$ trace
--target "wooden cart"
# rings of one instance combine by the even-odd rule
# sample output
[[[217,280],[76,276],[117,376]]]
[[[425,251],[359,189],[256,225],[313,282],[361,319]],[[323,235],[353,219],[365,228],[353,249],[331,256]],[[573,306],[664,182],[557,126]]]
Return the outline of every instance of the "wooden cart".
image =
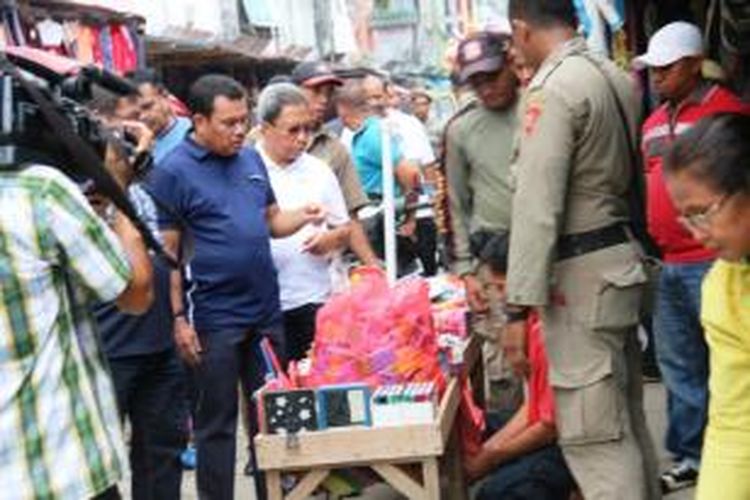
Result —
[[[467,498],[458,443],[454,425],[460,398],[461,383],[459,377],[451,377],[441,401],[436,421],[432,424],[377,428],[361,427],[330,429],[298,435],[290,443],[285,436],[260,434],[254,439],[259,467],[265,471],[269,498],[273,500],[301,500],[309,496],[333,470],[354,467],[369,467],[393,487],[410,499],[438,500],[440,496],[440,478],[439,469],[441,462],[448,479],[448,499],[457,500]],[[464,356],[466,368],[479,365],[479,342],[471,341]],[[281,475],[290,472],[296,472],[300,478],[294,489],[284,496],[281,485]],[[414,463],[421,468],[421,481],[404,471],[401,466]]]

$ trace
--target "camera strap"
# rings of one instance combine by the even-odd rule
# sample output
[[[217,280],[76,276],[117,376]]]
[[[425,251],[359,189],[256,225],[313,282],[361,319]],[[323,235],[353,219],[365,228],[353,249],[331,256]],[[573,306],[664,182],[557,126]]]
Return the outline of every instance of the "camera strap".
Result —
[[[136,210],[125,193],[104,166],[102,161],[92,147],[83,140],[74,130],[71,123],[56,110],[52,102],[38,89],[27,80],[13,64],[6,64],[8,71],[18,80],[33,102],[37,105],[48,124],[60,137],[75,161],[75,166],[65,165],[68,174],[82,174],[93,181],[97,191],[107,198],[130,220],[141,235],[147,247],[152,250],[172,268],[180,267],[179,260],[168,254],[162,245],[155,237],[147,226],[139,217]]]

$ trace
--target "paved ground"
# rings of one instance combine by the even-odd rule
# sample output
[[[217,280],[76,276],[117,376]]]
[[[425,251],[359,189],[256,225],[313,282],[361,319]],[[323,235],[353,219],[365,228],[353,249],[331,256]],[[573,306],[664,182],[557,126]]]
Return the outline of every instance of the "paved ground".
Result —
[[[663,386],[659,384],[647,384],[645,394],[645,406],[649,423],[652,433],[658,444],[662,443],[665,430],[665,399]],[[242,450],[244,446],[238,446],[239,454],[237,465],[236,488],[236,498],[243,500],[255,500],[253,484],[251,479],[243,475],[242,470],[246,460],[246,453]],[[394,500],[404,498],[385,485],[378,485],[368,489],[362,500]],[[183,482],[183,492],[182,499],[187,500],[197,500],[194,483],[195,477],[193,473],[186,473]],[[668,496],[666,500],[693,500],[693,490],[684,490]],[[662,447],[661,452],[664,466],[668,465],[668,457]],[[124,490],[125,498],[129,498],[128,492]]]

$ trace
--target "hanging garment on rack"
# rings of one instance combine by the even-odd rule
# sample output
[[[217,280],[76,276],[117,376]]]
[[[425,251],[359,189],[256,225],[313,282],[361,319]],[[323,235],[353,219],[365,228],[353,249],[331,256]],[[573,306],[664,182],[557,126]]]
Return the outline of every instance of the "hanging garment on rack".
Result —
[[[137,49],[128,29],[124,24],[116,23],[112,23],[110,26],[112,45],[112,50],[113,62],[115,70],[121,74],[134,70],[138,67],[138,58]]]
[[[46,18],[35,25],[38,38],[39,45],[42,49],[62,55],[68,55],[64,45],[65,35],[63,26],[50,18]]]
[[[91,26],[92,38],[92,51],[94,62],[100,65],[104,64],[103,63],[103,56],[101,42],[100,34],[101,30],[98,26]]]
[[[146,54],[146,46],[144,37],[142,37],[138,26],[135,22],[132,22],[127,24],[126,28],[135,48],[137,65],[138,68],[145,68],[147,59]]]
[[[113,58],[113,46],[110,25],[103,25],[99,31],[99,37],[98,37],[101,53],[101,57],[99,61],[103,64],[104,68],[108,70],[114,70],[115,68]]]
[[[95,62],[94,48],[97,41],[97,35],[92,27],[87,25],[80,25],[76,35],[77,54],[76,55],[79,61],[84,64],[90,64]]]
[[[12,41],[12,45],[23,46],[27,45],[26,37],[19,17],[17,8],[7,5],[0,7],[0,15],[9,35],[8,40]]]
[[[593,51],[606,56],[611,55],[607,33],[607,29],[612,33],[621,30],[624,24],[624,4],[622,0],[574,0],[575,5],[579,20],[589,47]]]
[[[76,20],[71,20],[63,22],[63,32],[64,36],[63,43],[68,54],[71,58],[78,59],[79,50],[78,45],[78,35],[80,28],[80,23]]]

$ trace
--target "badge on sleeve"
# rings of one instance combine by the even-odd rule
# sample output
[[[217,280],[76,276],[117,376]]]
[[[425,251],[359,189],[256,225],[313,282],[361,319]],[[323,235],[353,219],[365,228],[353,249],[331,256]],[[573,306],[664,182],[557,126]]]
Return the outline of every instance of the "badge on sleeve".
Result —
[[[527,99],[526,109],[523,122],[523,126],[524,136],[528,137],[535,133],[537,123],[542,113],[544,101],[543,96],[541,92],[536,92],[529,95]]]

